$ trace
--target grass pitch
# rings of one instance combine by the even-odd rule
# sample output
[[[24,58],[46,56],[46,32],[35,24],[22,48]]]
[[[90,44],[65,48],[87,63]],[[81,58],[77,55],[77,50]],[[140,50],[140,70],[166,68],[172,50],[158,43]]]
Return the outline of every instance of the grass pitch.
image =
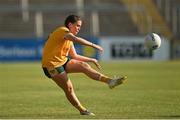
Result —
[[[101,63],[103,69],[101,72],[110,76],[122,74],[127,75],[128,79],[126,83],[112,90],[108,88],[106,84],[94,81],[82,74],[71,74],[70,77],[74,85],[76,93],[83,105],[96,114],[96,117],[88,116],[80,116],[78,111],[70,105],[70,104],[66,99],[62,90],[51,80],[45,77],[42,72],[40,63],[0,63],[0,119],[6,118],[10,119],[19,118],[25,119],[29,118],[36,119],[46,119],[44,118],[53,119],[65,119],[63,118],[72,119],[96,119],[100,118],[105,119],[134,118],[166,118],[170,119],[175,118],[180,118],[180,62],[155,62],[147,61],[145,62],[121,62]]]

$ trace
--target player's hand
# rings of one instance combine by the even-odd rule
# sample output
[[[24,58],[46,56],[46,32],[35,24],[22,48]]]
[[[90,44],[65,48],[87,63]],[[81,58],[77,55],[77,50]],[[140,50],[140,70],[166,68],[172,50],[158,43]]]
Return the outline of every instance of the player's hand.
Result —
[[[102,47],[96,44],[93,44],[93,47],[97,49],[101,52],[103,52],[104,51]]]
[[[101,66],[96,59],[92,59],[92,61],[100,71],[101,67]]]
[[[104,51],[102,47],[98,45],[97,44],[97,49],[101,52],[103,52]]]

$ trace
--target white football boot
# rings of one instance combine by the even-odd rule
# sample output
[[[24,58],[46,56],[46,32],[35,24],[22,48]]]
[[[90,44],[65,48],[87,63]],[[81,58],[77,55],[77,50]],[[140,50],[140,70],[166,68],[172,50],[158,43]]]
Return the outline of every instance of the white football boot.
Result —
[[[124,83],[124,82],[127,78],[127,76],[121,76],[123,77],[119,76],[121,77],[116,77],[111,79],[108,83],[109,88],[111,89],[119,85]]]
[[[87,110],[79,113],[82,115],[96,116],[95,115],[95,114]]]

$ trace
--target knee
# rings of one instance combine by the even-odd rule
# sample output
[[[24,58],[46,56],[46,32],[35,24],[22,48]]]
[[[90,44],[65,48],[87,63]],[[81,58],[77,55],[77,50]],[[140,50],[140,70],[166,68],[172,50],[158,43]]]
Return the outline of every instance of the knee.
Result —
[[[64,92],[67,94],[72,94],[74,92],[73,87],[74,86],[69,85],[71,86],[66,86],[68,87],[64,88]]]
[[[74,91],[72,86],[68,86],[67,91],[69,93],[73,93],[73,91]]]

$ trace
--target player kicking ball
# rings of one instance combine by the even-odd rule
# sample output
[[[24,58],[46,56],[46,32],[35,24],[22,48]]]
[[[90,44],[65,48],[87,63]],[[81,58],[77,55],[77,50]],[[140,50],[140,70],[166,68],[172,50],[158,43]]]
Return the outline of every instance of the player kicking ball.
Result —
[[[81,104],[74,91],[72,83],[68,76],[69,73],[83,73],[85,74],[92,79],[106,83],[111,89],[121,84],[125,81],[127,77],[125,76],[121,76],[118,78],[111,78],[102,74],[91,67],[87,62],[91,62],[95,64],[98,69],[102,68],[96,59],[87,57],[77,54],[75,49],[74,47],[74,43],[77,43],[95,48],[102,52],[103,48],[100,46],[90,42],[82,38],[76,36],[78,33],[81,27],[82,23],[82,21],[80,17],[75,15],[69,15],[65,20],[65,26],[60,27],[56,29],[50,34],[48,39],[45,44],[43,51],[42,60],[42,67],[44,72],[47,77],[52,79],[64,92],[69,102],[79,111],[81,115],[95,115],[95,114],[89,111]]]

